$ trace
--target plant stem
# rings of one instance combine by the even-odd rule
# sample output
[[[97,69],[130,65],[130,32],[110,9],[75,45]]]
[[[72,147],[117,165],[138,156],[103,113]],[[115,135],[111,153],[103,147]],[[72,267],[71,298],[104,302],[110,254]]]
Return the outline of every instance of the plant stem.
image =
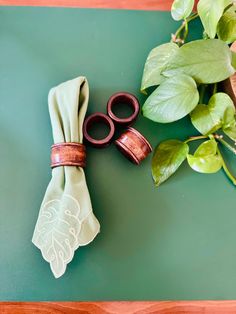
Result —
[[[224,140],[222,135],[215,134],[211,134],[209,135],[205,135],[195,136],[191,137],[184,141],[184,143],[192,142],[192,141],[204,139],[211,138],[209,139],[214,138],[218,141],[223,145],[235,155],[236,155],[236,148],[235,148],[229,144],[229,143]]]
[[[221,156],[222,160],[222,166],[224,170],[224,171],[228,177],[232,182],[235,186],[236,184],[236,179],[230,171],[227,166],[221,153],[218,147],[217,150],[217,151],[220,156]]]
[[[187,18],[188,22],[189,22],[195,19],[200,15],[196,12],[197,13],[195,13],[191,15]]]
[[[189,20],[185,19],[185,29],[183,37],[183,41],[184,43],[188,35],[188,21]]]
[[[234,154],[236,155],[236,149],[233,147],[227,142],[223,139],[223,137],[217,134],[214,135],[215,139],[216,139],[223,145],[228,149]]]
[[[186,38],[188,34],[188,23],[193,20],[197,18],[198,17],[198,13],[194,13],[186,19],[185,19],[181,25],[177,30],[173,36],[172,34],[172,42],[181,43],[179,44],[183,43]],[[180,37],[181,33],[183,30],[184,28],[185,30],[184,38],[182,40]]]
[[[217,93],[217,83],[215,83],[213,87],[213,94]]]
[[[199,94],[200,94],[199,100],[199,104],[203,104],[204,100],[204,97],[207,86],[206,84],[202,84],[204,85],[200,85],[200,90]]]
[[[177,30],[175,33],[176,34],[172,34],[172,38],[171,41],[178,44],[183,44],[183,40],[181,38],[180,40],[180,35],[182,31],[185,27],[185,20]]]
[[[185,143],[186,143],[197,140],[209,138],[208,137],[207,135],[203,135],[201,136],[197,136],[191,137],[184,142]]]

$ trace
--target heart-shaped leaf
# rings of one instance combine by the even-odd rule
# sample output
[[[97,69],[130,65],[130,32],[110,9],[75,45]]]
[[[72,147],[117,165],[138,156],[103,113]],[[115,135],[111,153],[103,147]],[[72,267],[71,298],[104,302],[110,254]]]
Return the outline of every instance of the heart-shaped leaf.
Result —
[[[235,112],[235,108],[229,107],[225,112],[223,120],[223,128],[222,128],[225,134],[231,138],[232,140],[236,141],[236,127]]]
[[[185,19],[190,15],[193,9],[194,4],[194,0],[174,0],[174,1],[171,8],[171,14],[174,20],[178,20]]]
[[[162,79],[161,74],[161,73],[165,68],[170,58],[172,58],[174,54],[179,48],[177,44],[173,43],[167,43],[162,45],[161,45],[151,50],[149,54],[145,64],[144,69],[141,86],[141,91],[144,91],[146,88],[160,84]]]
[[[209,139],[211,140],[206,141],[200,145],[193,155],[189,154],[187,155],[187,159],[188,163],[192,169],[198,172],[203,173],[214,173],[218,171],[219,171],[223,164],[222,158],[217,152],[217,144],[215,140],[213,139]]]
[[[226,118],[225,116],[226,112],[229,108],[235,112],[235,108],[233,102],[229,96],[225,93],[216,93],[211,97],[207,106],[203,104],[198,105],[191,113],[191,120],[196,129],[201,133],[205,135],[210,134],[214,132],[224,126]],[[232,122],[232,118],[230,122]]]
[[[190,115],[192,123],[197,130],[202,134],[205,135],[210,134],[214,132],[220,128],[222,126],[218,119],[213,115],[211,113],[209,106],[203,104],[199,104],[191,113]]]
[[[168,77],[173,76],[181,72],[192,77],[199,83],[213,83],[222,81],[234,74],[235,70],[232,65],[232,54],[227,44],[222,41],[218,39],[210,39],[206,40],[197,40],[186,44],[181,47],[176,52],[173,57],[170,59],[166,68],[163,72],[163,75]]]
[[[199,146],[196,150],[194,154],[195,157],[201,157],[210,156],[214,156],[216,154],[217,150],[217,141],[216,143],[215,139],[211,139],[204,142],[200,145]]]
[[[199,0],[197,8],[199,15],[203,25],[206,32],[210,38],[214,38],[216,34],[217,26],[218,23],[223,13],[225,8],[230,4],[232,3],[232,0]]]
[[[152,175],[156,186],[158,186],[169,178],[173,174],[174,174],[179,167],[186,158],[187,154],[188,154],[189,148],[187,144],[178,140],[167,140],[169,141],[162,142],[156,149],[153,156],[152,163]]]
[[[220,20],[218,24],[217,30],[217,34],[219,38],[229,44],[235,41],[236,41],[236,6],[233,6],[227,10],[223,15]]]
[[[143,107],[143,115],[153,121],[158,122],[165,123],[172,122],[178,120],[182,118],[192,111],[196,106],[199,99],[199,95],[195,81],[190,77],[186,75],[180,74],[173,77],[166,79],[147,99]]]

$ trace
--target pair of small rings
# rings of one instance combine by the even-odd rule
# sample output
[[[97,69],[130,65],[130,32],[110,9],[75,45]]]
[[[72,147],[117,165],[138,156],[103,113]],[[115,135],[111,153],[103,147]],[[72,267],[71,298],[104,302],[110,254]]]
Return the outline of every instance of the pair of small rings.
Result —
[[[103,113],[99,112],[93,114],[87,117],[84,122],[83,129],[83,133],[85,140],[93,146],[98,148],[102,148],[108,146],[111,142],[114,136],[115,132],[115,125],[126,126],[130,126],[136,120],[139,113],[139,103],[136,97],[130,93],[124,92],[119,92],[112,95],[109,99],[107,105],[107,115]],[[108,126],[109,130],[109,134],[105,138],[101,139],[96,139],[92,137],[89,133],[91,126],[99,122],[103,123]],[[129,117],[123,118],[116,116],[113,110],[115,105],[119,103],[123,103],[128,105],[133,109],[133,113]]]
[[[105,147],[110,144],[113,138],[115,131],[115,125],[123,126],[128,127],[119,137],[115,142],[116,147],[120,150],[123,155],[131,161],[136,164],[140,164],[142,160],[146,158],[148,154],[152,152],[152,147],[146,138],[139,132],[135,129],[129,126],[136,120],[139,113],[139,103],[136,97],[132,94],[123,92],[119,92],[111,96],[108,101],[107,108],[107,115],[103,113],[95,113],[86,118],[83,128],[83,133],[86,140],[88,142],[93,146],[99,148]],[[101,122],[107,125],[109,129],[109,134],[104,138],[99,140],[92,138],[89,134],[89,130],[92,125],[97,123]],[[115,115],[113,111],[114,105],[120,103],[124,103],[132,107],[133,113],[129,117],[125,118],[120,118]]]

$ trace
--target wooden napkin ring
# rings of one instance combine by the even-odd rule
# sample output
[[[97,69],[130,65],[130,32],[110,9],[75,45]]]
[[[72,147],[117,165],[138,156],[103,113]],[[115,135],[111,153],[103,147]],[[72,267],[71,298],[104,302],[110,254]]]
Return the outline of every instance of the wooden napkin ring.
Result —
[[[125,92],[120,92],[113,94],[109,99],[107,105],[107,113],[109,116],[114,122],[123,126],[128,126],[132,124],[136,119],[139,113],[140,108],[139,103],[136,97],[133,95],[129,93]],[[131,107],[133,110],[133,112],[129,117],[125,118],[121,118],[117,117],[113,111],[113,106],[120,103],[124,103]]]
[[[149,153],[151,153],[152,149],[151,145],[150,144],[144,136],[139,132],[135,129],[130,127],[115,141],[115,143],[117,147],[129,160],[138,165],[142,160],[146,158]]]
[[[65,143],[59,143],[52,145],[51,150],[51,168],[53,168],[61,166],[72,166],[85,167],[86,163],[86,149],[84,145],[79,143],[69,142]]]
[[[83,133],[84,137],[88,143],[95,147],[100,148],[102,148],[108,146],[111,142],[113,138],[115,131],[115,127],[113,122],[110,117],[102,113],[98,112],[87,117],[84,122],[83,127]],[[101,139],[96,139],[92,138],[89,134],[89,130],[92,125],[98,123],[96,122],[101,122],[105,124],[109,127],[109,133],[105,138]]]

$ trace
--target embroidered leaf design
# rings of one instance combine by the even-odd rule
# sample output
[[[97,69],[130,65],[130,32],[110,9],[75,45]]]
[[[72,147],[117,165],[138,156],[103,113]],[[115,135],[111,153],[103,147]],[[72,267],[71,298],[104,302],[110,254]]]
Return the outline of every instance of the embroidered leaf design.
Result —
[[[37,224],[37,232],[36,245],[41,249],[44,259],[50,263],[51,270],[56,278],[60,277],[65,272],[66,266],[72,259],[75,251],[79,247],[78,238],[81,227],[81,223],[79,219],[80,207],[79,202],[71,196],[66,194],[60,199],[54,199],[44,204],[43,205]]]

